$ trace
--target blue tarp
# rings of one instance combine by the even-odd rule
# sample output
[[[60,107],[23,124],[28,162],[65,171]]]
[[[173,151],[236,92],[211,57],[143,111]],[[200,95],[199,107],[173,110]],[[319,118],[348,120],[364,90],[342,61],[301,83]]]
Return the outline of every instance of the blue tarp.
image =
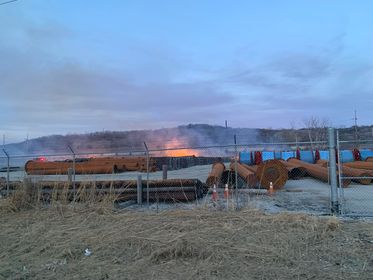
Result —
[[[350,150],[344,150],[340,151],[341,162],[345,163],[346,162],[350,162],[354,161],[354,156],[352,151]]]
[[[240,152],[239,155],[239,159],[241,163],[250,164],[248,165],[253,164],[251,161],[251,152],[246,151],[244,152]]]
[[[284,160],[286,160],[290,158],[295,158],[296,156],[296,152],[292,151],[285,151],[281,152],[281,158]]]
[[[312,151],[300,151],[300,160],[310,163],[314,163],[314,159]]]
[[[262,160],[264,161],[274,159],[274,155],[275,155],[273,151],[263,151],[262,154]]]
[[[323,160],[327,160],[328,162],[329,158],[329,151],[319,151],[320,155],[320,159]]]
[[[282,157],[282,152],[280,151],[275,151],[274,155],[275,159],[281,159]]]
[[[373,157],[373,150],[360,150],[361,159],[364,160],[365,160],[369,157]]]

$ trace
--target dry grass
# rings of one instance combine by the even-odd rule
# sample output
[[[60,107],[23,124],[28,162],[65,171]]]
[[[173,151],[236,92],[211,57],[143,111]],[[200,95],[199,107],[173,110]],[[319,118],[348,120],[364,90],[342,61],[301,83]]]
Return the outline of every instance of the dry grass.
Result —
[[[25,194],[17,194],[20,196],[0,201],[0,279],[214,279],[373,279],[373,224],[361,222],[341,222],[334,218],[320,218],[306,215],[290,214],[267,215],[255,210],[248,209],[237,212],[213,211],[204,209],[194,210],[170,210],[160,213],[117,210],[110,205],[111,198],[100,202],[89,200],[83,203],[72,203],[57,200],[46,206],[35,203]],[[93,251],[91,256],[84,256],[85,247]],[[23,204],[20,200],[25,199],[29,201]]]
[[[72,187],[67,183],[62,186],[56,182],[48,185],[52,185],[52,190],[51,188],[47,194],[45,191],[45,187],[44,187],[38,183],[25,182],[23,183],[18,183],[10,197],[2,202],[0,211],[5,212],[15,212],[25,210],[44,208],[46,205],[54,207],[59,207],[62,205],[66,206],[71,203],[75,204],[75,202],[83,203],[88,205],[103,208],[110,208],[119,196],[110,188],[109,192],[101,195],[97,193],[95,184],[87,182],[76,189],[76,192],[75,196],[71,193]],[[41,190],[44,188],[44,192]]]

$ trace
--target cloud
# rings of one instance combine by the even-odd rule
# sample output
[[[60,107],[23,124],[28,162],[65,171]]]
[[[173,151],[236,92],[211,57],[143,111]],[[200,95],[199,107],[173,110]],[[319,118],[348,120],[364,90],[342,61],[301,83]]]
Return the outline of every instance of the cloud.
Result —
[[[150,82],[152,77],[148,78],[151,73],[136,73],[136,77],[127,74],[127,70],[111,68],[107,66],[87,65],[76,59],[62,59],[51,54],[43,48],[35,48],[35,42],[41,42],[46,43],[50,40],[57,40],[52,36],[53,30],[40,30],[36,27],[32,27],[32,32],[28,29],[27,33],[30,38],[30,48],[24,47],[20,48],[4,46],[0,42],[0,73],[1,77],[0,90],[3,101],[0,106],[2,117],[6,119],[5,130],[10,130],[14,127],[42,134],[88,131],[92,131],[103,128],[115,130],[166,126],[192,122],[198,119],[202,121],[207,119],[212,121],[209,115],[215,116],[215,111],[235,99],[233,95],[222,90],[216,82],[206,81],[176,81],[161,79],[157,82]],[[68,33],[61,32],[59,36],[67,36]]]
[[[288,54],[282,55],[270,64],[268,67],[274,71],[277,72],[284,77],[292,78],[306,81],[317,78],[321,78],[329,75],[330,73],[331,63],[328,58],[313,55],[297,53]]]
[[[2,127],[5,133],[40,135],[73,132],[89,132],[103,129],[118,130],[167,127],[188,123],[223,123],[226,118],[231,125],[245,127],[287,127],[291,121],[310,115],[335,118],[355,109],[363,108],[368,111],[372,103],[372,75],[373,63],[369,61],[354,61],[354,65],[345,57],[343,40],[346,35],[342,33],[336,36],[325,46],[283,52],[265,56],[254,65],[236,58],[225,58],[225,69],[213,69],[208,61],[193,62],[190,56],[166,45],[149,45],[139,42],[131,42],[116,46],[107,46],[106,42],[96,43],[55,22],[32,22],[23,18],[19,23],[10,17],[2,23],[13,22],[3,33],[3,38],[0,42],[0,116],[3,121]],[[237,61],[234,66],[229,61]]]
[[[231,72],[226,81],[229,85],[247,93],[247,98],[242,97],[241,107],[250,107],[250,112],[257,115],[260,123],[272,123],[279,126],[285,127],[293,120],[298,120],[311,115],[330,118],[334,123],[338,124],[352,116],[354,109],[361,109],[361,123],[369,124],[372,120],[366,113],[373,104],[373,78],[373,60],[353,60],[344,51],[343,39],[346,34],[342,34],[330,40],[329,45],[309,50],[295,52],[279,53],[269,56],[261,64],[240,66],[235,68]]]

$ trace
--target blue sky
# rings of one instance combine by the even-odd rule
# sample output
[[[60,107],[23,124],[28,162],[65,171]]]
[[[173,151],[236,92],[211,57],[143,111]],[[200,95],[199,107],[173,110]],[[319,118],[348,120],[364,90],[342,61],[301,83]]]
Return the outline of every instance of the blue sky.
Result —
[[[303,126],[304,120],[311,116],[330,119],[335,126],[351,126],[353,114],[357,109],[360,124],[372,124],[373,90],[373,30],[373,1],[147,1],[20,0],[0,7],[0,131],[11,141],[23,140],[28,133],[32,137],[51,134],[80,133],[104,130],[122,130],[169,127],[190,123],[224,124],[226,118],[233,127],[287,128],[292,123],[299,127]]]

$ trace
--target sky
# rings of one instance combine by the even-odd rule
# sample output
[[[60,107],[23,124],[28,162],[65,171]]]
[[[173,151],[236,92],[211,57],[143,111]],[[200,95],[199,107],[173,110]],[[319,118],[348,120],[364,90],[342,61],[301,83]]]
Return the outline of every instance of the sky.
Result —
[[[372,124],[373,92],[373,1],[312,0],[214,1],[173,1],[169,0],[149,1],[20,0],[0,6],[0,133],[6,135],[7,142],[23,141],[27,136],[31,138],[53,134],[83,133],[106,130],[154,129],[196,123],[224,125],[225,119],[232,127],[276,128],[303,127],[306,119],[313,116],[329,119],[334,126],[353,126],[353,110],[357,110],[359,125]]]

